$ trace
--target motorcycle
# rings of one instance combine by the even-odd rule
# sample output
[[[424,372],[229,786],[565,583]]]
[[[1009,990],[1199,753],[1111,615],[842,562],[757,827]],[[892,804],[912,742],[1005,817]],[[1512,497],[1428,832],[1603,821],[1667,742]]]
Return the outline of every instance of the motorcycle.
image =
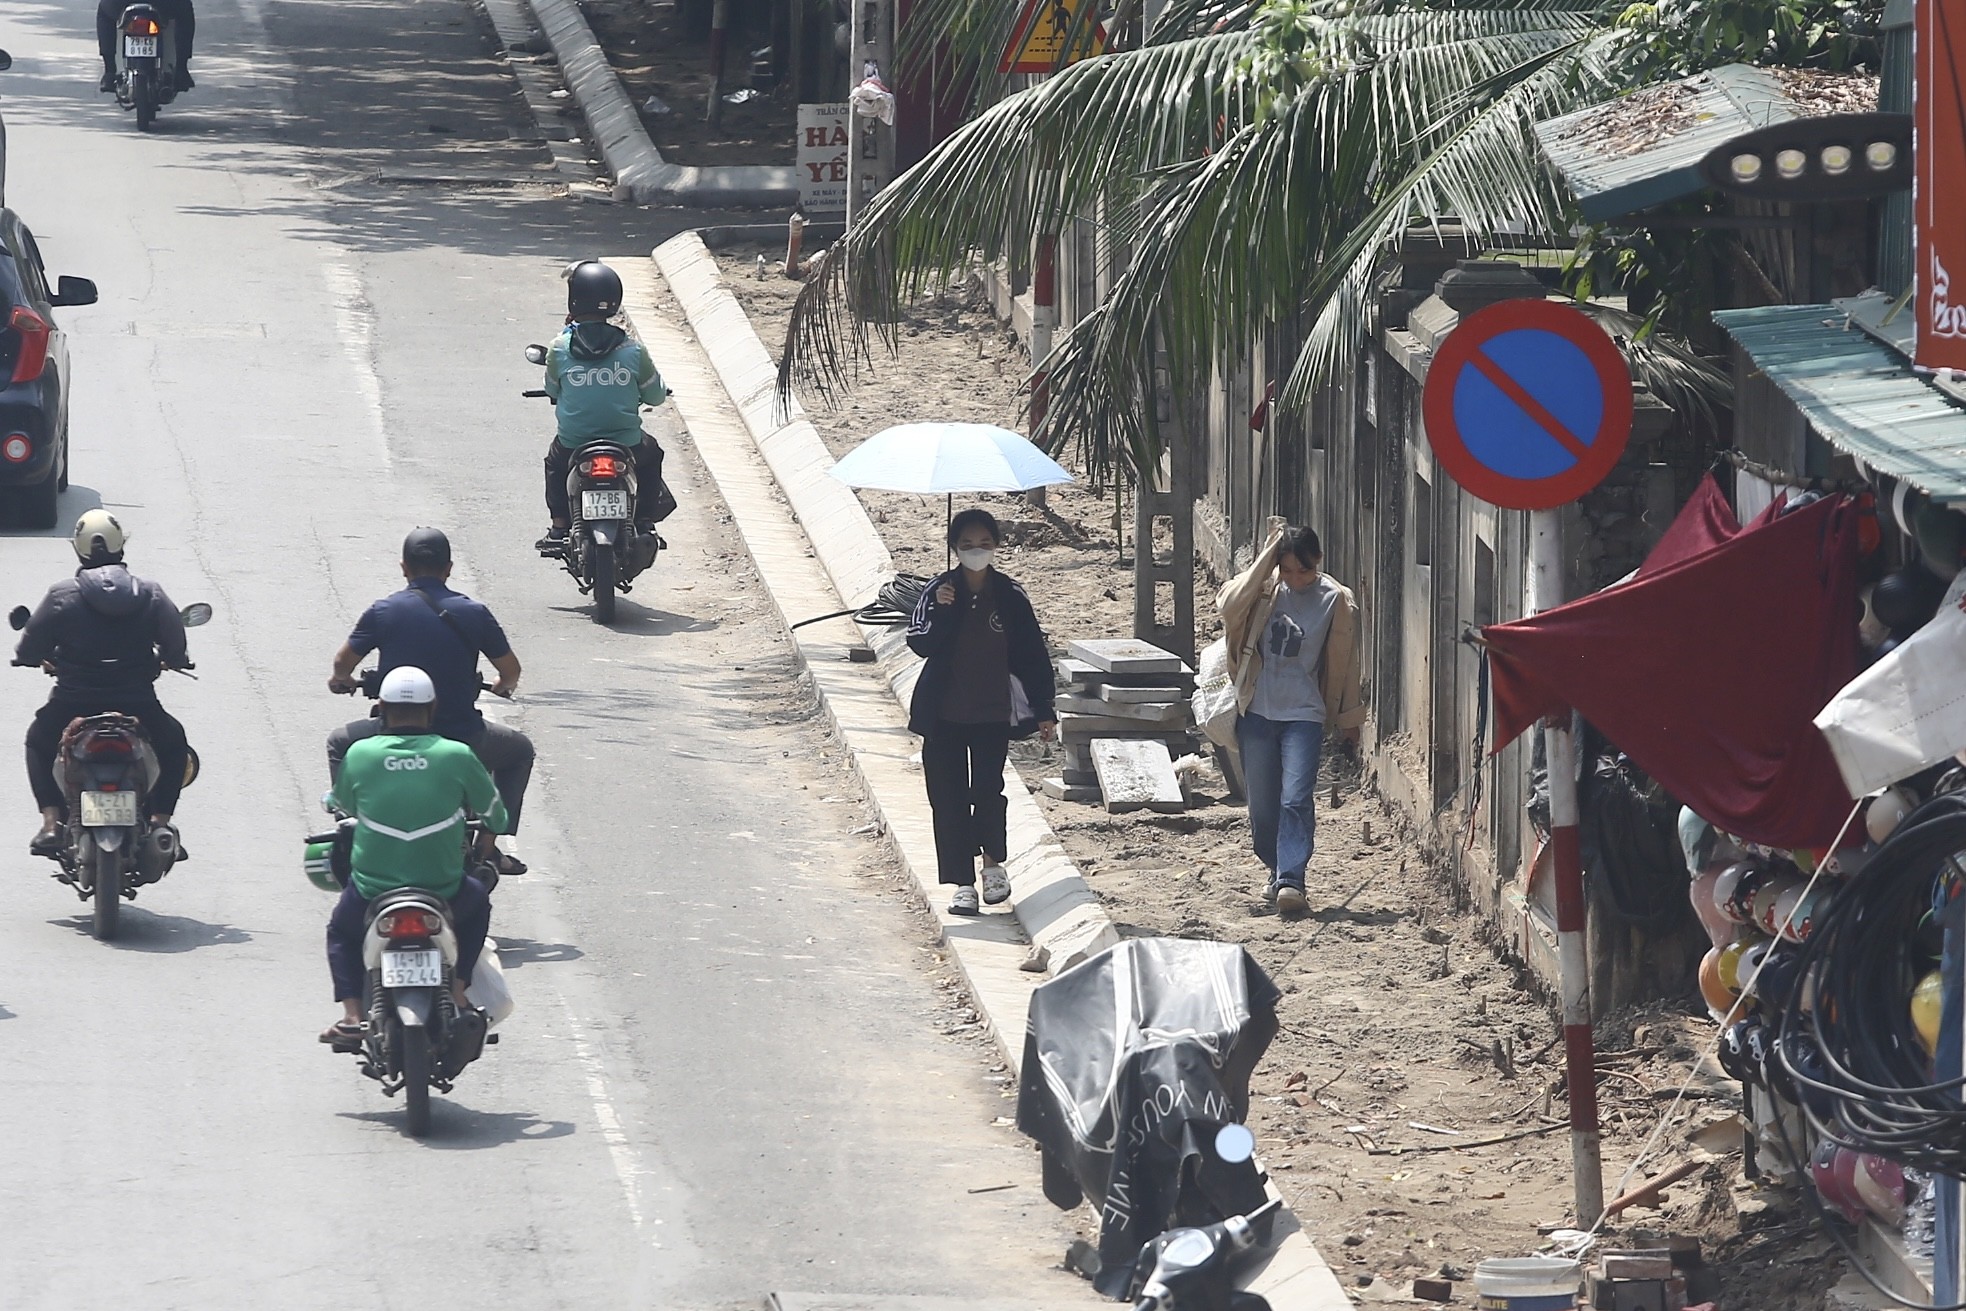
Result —
[[[160,881],[181,856],[176,833],[171,827],[150,825],[148,797],[158,778],[159,764],[140,723],[132,716],[112,712],[76,718],[63,733],[57,765],[69,816],[57,858],[56,878],[73,888],[81,900],[92,902],[91,932],[98,940],[109,941],[117,935],[122,900],[135,898],[138,888]],[[199,602],[179,612],[186,628],[200,626],[212,618],[212,606]],[[198,754],[188,749],[184,785],[194,782],[198,772]],[[10,612],[9,623],[17,631],[25,627],[30,613],[23,605]],[[177,671],[193,677],[190,664]],[[35,667],[16,659],[14,666]]]
[[[593,595],[595,621],[609,625],[615,618],[617,593],[631,591],[632,580],[653,565],[664,543],[658,532],[637,528],[637,509],[641,505],[634,451],[617,443],[597,442],[578,449],[569,463],[567,485],[570,526],[564,545],[555,552],[541,551],[542,556],[560,559],[583,593]],[[530,363],[545,365],[547,349],[537,344],[526,347],[525,355]],[[547,398],[547,392],[535,389],[522,392],[528,398]],[[666,488],[656,492],[666,497]]]
[[[458,1010],[451,988],[459,951],[450,908],[444,899],[424,889],[395,889],[372,900],[367,908],[363,950],[365,972],[363,1044],[357,1052],[362,1074],[379,1082],[386,1096],[404,1095],[407,1133],[420,1138],[429,1132],[431,1089],[449,1094],[460,1071],[499,1041],[478,1009]],[[353,875],[350,863],[356,819],[336,806],[332,791],[322,797],[322,808],[336,821],[332,831],[307,837],[308,876],[324,889],[338,892]],[[470,872],[491,892],[500,880],[495,863],[473,857]],[[380,695],[381,671],[371,668],[357,675],[358,690],[372,698]],[[475,854],[486,828],[480,818],[469,818],[463,852]],[[488,944],[480,969],[495,969],[496,959]]]
[[[178,94],[177,79],[178,64],[173,23],[151,4],[139,2],[125,6],[118,23],[119,40],[115,41],[115,96],[120,107],[135,110],[138,130],[148,131],[160,107],[173,102]]]
[[[1268,1301],[1260,1295],[1234,1288],[1234,1274],[1243,1257],[1265,1240],[1269,1218],[1282,1204],[1276,1197],[1245,1215],[1233,1216],[1210,1226],[1173,1229],[1159,1235],[1141,1247],[1128,1295],[1135,1299],[1135,1311],[1271,1311]],[[1254,1136],[1241,1124],[1224,1124],[1213,1143],[1215,1155],[1227,1162],[1247,1161],[1254,1154]]]

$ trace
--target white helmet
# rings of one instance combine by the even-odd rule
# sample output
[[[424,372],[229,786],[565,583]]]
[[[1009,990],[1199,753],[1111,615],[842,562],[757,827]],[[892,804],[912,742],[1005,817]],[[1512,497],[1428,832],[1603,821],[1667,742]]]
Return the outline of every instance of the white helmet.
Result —
[[[120,559],[124,551],[127,535],[116,518],[106,510],[99,508],[87,511],[77,520],[72,537],[72,545],[79,559],[86,565],[100,565]]]
[[[379,698],[383,703],[402,704],[432,704],[436,699],[434,684],[426,672],[414,666],[398,666],[385,676],[379,689]]]

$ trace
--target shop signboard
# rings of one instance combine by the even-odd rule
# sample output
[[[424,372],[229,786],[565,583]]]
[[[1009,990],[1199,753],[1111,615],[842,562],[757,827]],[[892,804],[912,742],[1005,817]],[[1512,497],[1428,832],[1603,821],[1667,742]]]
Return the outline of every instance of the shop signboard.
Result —
[[[1634,405],[1629,369],[1615,343],[1590,316],[1557,301],[1518,299],[1491,305],[1464,318],[1441,344],[1429,366],[1423,397],[1424,428],[1437,463],[1468,492],[1501,508],[1545,511],[1572,502],[1594,488],[1616,465],[1629,439]]]
[[[1960,303],[1953,304],[1953,280],[1966,276],[1966,224],[1959,220],[1966,207],[1966,85],[1962,85],[1966,51],[1966,8],[1951,0],[1918,0],[1915,13],[1914,140],[1915,259],[1917,272],[1915,365],[1930,369],[1966,369],[1966,284],[1959,287]]]
[[[810,219],[844,215],[847,205],[849,138],[849,106],[845,102],[802,104],[798,106],[796,167],[801,211]]]

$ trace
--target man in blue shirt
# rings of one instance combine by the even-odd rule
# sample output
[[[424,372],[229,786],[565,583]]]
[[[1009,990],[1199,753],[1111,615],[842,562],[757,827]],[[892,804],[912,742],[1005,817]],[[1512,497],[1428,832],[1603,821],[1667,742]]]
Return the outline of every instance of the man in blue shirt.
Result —
[[[510,699],[520,678],[521,666],[497,620],[483,604],[447,587],[453,561],[447,536],[435,528],[417,528],[405,539],[401,567],[409,586],[370,605],[336,655],[329,686],[335,693],[358,690],[353,674],[365,655],[377,650],[381,674],[407,665],[425,670],[436,688],[435,732],[470,745],[495,782],[507,816],[504,833],[515,833],[536,755],[532,742],[519,730],[485,720],[475,705],[479,690],[478,656],[485,655],[499,675],[492,693]],[[352,742],[383,732],[381,719],[369,718],[343,726],[328,736],[330,780],[338,778],[341,762]],[[491,849],[480,854],[496,858],[500,875],[522,874],[527,866],[515,856],[497,851],[493,838]]]

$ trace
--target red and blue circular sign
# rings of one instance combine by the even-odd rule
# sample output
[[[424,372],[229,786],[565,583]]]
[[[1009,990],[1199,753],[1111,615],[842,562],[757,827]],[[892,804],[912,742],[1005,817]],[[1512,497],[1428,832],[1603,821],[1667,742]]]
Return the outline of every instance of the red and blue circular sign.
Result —
[[[1559,302],[1523,299],[1490,305],[1461,320],[1434,354],[1423,393],[1423,416],[1428,440],[1438,464],[1468,492],[1504,509],[1550,510],[1580,498],[1609,475],[1627,447],[1633,415],[1633,392],[1628,364],[1608,334],[1583,312]]]

